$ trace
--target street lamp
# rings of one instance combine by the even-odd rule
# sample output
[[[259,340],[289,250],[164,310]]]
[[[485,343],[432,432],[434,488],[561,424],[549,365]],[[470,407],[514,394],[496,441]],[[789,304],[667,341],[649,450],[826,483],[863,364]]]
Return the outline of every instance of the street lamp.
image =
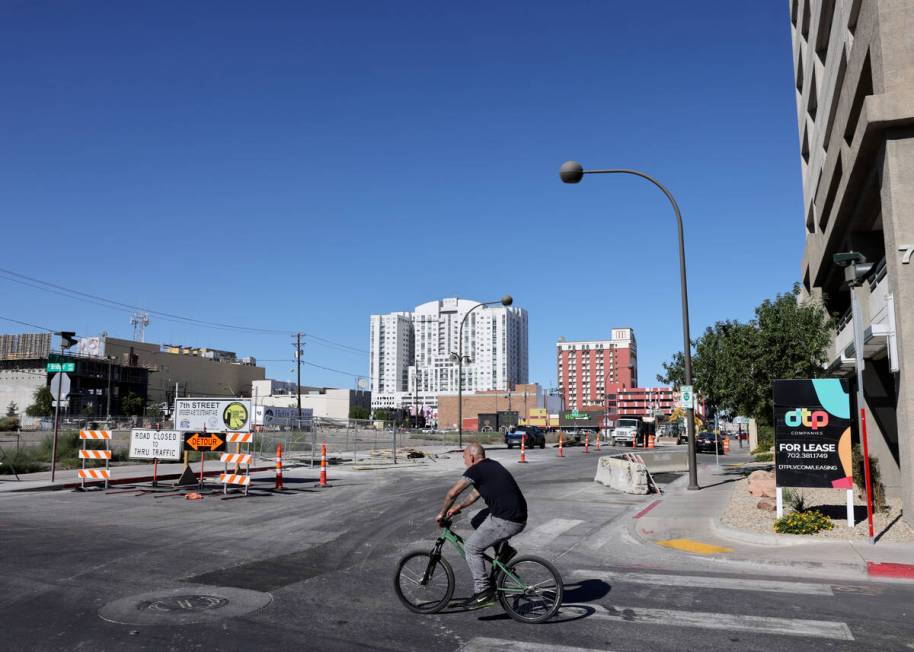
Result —
[[[463,424],[462,417],[462,369],[464,361],[462,332],[465,323],[470,314],[475,310],[480,307],[500,304],[506,307],[513,305],[513,299],[510,295],[506,295],[499,300],[481,303],[479,303],[472,308],[465,314],[460,323],[458,333],[458,352],[455,357],[458,363],[458,413],[459,447],[462,447]],[[452,351],[450,358],[454,361],[455,355]]]
[[[648,180],[662,191],[673,207],[677,223],[678,233],[682,311],[682,323],[684,346],[684,368],[686,385],[692,385],[691,355],[685,258],[683,228],[681,214],[677,203],[669,190],[653,177],[640,171],[628,169],[615,169],[585,170],[581,164],[575,161],[567,161],[560,167],[560,177],[563,182],[571,184],[579,183],[585,174],[631,174]],[[686,410],[688,441],[689,481],[688,489],[693,490],[700,489],[697,480],[697,464],[694,425],[694,409],[690,405]]]

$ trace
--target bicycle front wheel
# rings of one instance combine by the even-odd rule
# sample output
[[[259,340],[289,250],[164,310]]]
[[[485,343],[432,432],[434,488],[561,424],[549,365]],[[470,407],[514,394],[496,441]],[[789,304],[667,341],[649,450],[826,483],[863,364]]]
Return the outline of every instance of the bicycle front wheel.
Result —
[[[454,573],[448,561],[441,556],[433,557],[428,551],[415,551],[404,556],[399,562],[394,580],[396,594],[402,603],[410,610],[416,613],[430,614],[438,612],[449,604],[455,588]]]
[[[563,595],[563,582],[559,573],[551,563],[539,557],[526,556],[517,558],[509,563],[507,572],[500,572],[497,584],[498,599],[506,613],[512,618],[522,623],[542,623],[555,615],[561,606]]]

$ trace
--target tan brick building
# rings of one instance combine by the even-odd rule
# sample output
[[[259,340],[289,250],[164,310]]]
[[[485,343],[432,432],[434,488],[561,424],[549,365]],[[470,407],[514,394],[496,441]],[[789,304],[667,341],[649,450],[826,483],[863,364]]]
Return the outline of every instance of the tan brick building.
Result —
[[[472,420],[477,419],[479,414],[490,414],[498,412],[517,412],[518,420],[526,419],[534,409],[547,407],[547,394],[539,384],[532,384],[518,384],[514,391],[488,391],[463,394],[463,406],[464,430],[477,430]],[[458,396],[454,394],[439,394],[438,399],[438,427],[442,429],[456,429],[458,421]]]

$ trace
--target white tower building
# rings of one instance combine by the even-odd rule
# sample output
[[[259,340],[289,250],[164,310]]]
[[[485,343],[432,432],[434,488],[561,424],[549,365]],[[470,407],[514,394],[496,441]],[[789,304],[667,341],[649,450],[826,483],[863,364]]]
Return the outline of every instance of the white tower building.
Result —
[[[410,313],[400,312],[371,316],[370,369],[373,408],[398,408],[436,410],[438,394],[458,393],[458,367],[456,356],[459,350],[458,334],[461,321],[480,302],[464,299],[448,298],[423,304]],[[463,331],[463,356],[470,358],[463,365],[463,391],[509,390],[528,381],[528,353],[527,312],[523,308],[498,306],[478,307],[467,319]]]

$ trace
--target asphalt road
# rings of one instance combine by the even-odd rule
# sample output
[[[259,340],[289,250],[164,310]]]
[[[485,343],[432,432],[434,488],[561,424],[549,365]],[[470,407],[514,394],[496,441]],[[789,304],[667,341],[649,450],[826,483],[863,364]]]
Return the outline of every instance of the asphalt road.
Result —
[[[592,481],[597,457],[572,448],[565,459],[557,460],[553,449],[528,451],[528,465],[516,464],[517,451],[493,451],[516,475],[531,505],[528,529],[514,541],[518,549],[553,559],[566,581],[565,605],[553,623],[527,626],[510,620],[497,606],[475,612],[454,608],[433,616],[416,616],[400,606],[391,586],[397,559],[408,550],[430,547],[436,533],[433,518],[446,488],[459,476],[458,456],[423,466],[358,472],[331,478],[332,488],[315,489],[317,474],[307,469],[287,473],[287,493],[226,500],[214,494],[193,502],[171,494],[49,492],[0,495],[0,626],[5,650],[141,650],[234,649],[409,650],[630,650],[912,649],[914,592],[908,584],[833,581],[727,573],[714,563],[635,542],[626,532],[631,517],[653,499],[616,494]],[[471,583],[462,559],[451,554],[458,581],[455,598],[469,596]]]

